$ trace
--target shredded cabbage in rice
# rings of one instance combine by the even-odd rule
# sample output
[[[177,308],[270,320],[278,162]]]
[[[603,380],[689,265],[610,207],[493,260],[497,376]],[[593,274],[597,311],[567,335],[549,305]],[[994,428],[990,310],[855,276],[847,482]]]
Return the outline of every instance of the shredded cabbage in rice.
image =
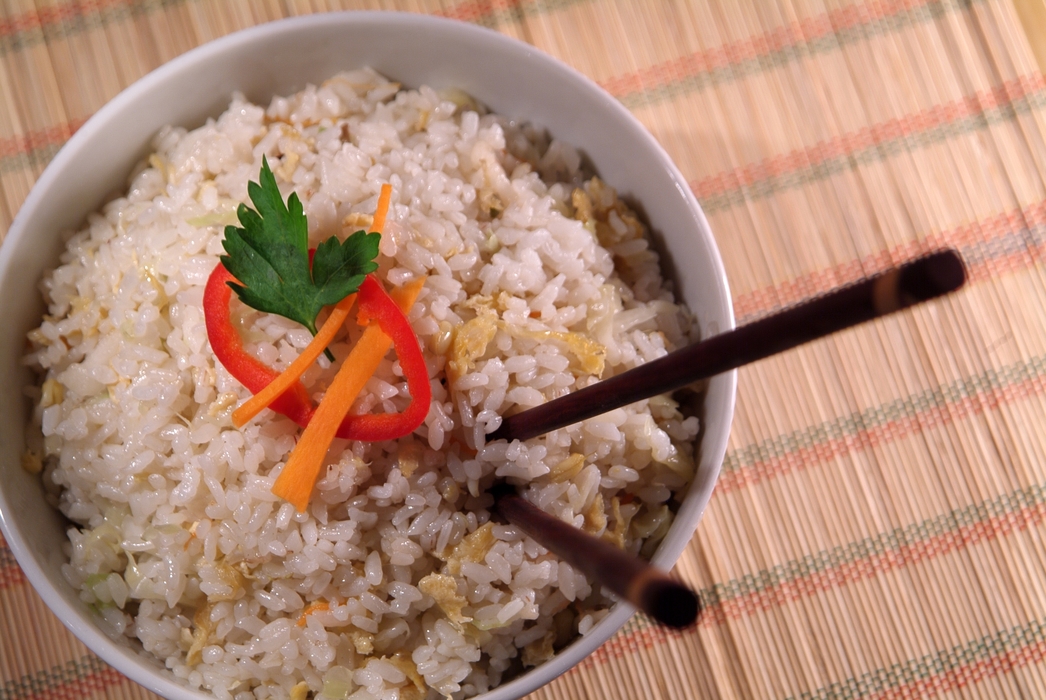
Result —
[[[485,111],[459,92],[409,91],[369,70],[356,70],[260,108],[237,94],[225,114],[197,129],[166,128],[156,136],[153,155],[134,172],[127,193],[91,216],[42,285],[50,311],[30,338],[28,362],[41,373],[28,468],[40,470],[60,510],[73,521],[66,575],[110,635],[138,643],[188,685],[224,698],[427,698],[472,696],[545,660],[604,616],[613,601],[514,527],[490,521],[487,489],[496,478],[512,481],[539,507],[630,550],[649,555],[671,524],[673,508],[692,476],[697,422],[668,397],[656,397],[525,442],[484,444],[503,417],[663,355],[688,340],[691,321],[665,284],[640,222],[609,186],[582,175],[580,157],[571,147]],[[201,310],[202,288],[222,249],[222,234],[265,155],[285,195],[295,190],[305,207],[312,243],[367,227],[382,181],[393,185],[393,204],[380,248],[378,275],[394,286],[426,274],[426,285],[409,316],[428,361],[434,399],[425,423],[413,435],[389,443],[335,443],[307,513],[300,514],[269,492],[300,430],[269,410],[240,430],[231,425],[230,411],[249,394],[212,357]],[[278,369],[290,363],[311,336],[292,322],[239,306],[233,311],[251,352]],[[352,410],[397,412],[407,403],[406,385],[393,355],[385,359]],[[335,370],[323,357],[303,378],[318,397]],[[343,358],[359,333],[351,328],[334,341],[334,354]]]

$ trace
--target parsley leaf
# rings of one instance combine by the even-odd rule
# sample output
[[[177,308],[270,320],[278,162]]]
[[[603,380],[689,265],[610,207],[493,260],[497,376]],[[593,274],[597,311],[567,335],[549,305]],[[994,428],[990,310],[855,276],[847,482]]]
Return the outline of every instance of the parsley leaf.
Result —
[[[380,234],[357,231],[342,242],[333,235],[317,247],[310,270],[307,220],[298,196],[292,192],[285,205],[267,160],[263,157],[259,183],[248,182],[248,193],[255,210],[241,203],[236,213],[242,227],[226,226],[223,245],[228,255],[221,256],[221,262],[240,283],[228,283],[244,303],[257,310],[280,315],[300,323],[316,335],[316,319],[324,306],[335,304],[358,289],[366,274],[375,270]]]

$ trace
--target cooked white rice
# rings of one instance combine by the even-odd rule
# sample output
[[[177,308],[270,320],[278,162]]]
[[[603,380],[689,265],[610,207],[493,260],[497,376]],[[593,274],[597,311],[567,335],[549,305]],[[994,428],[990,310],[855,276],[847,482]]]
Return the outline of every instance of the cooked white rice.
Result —
[[[35,441],[46,481],[72,526],[67,574],[110,635],[135,641],[191,687],[208,689],[220,698],[426,698],[472,696],[542,661],[604,616],[611,602],[582,576],[511,526],[490,523],[486,490],[496,478],[509,479],[542,509],[647,556],[669,527],[673,500],[691,478],[697,418],[683,416],[670,398],[651,399],[522,443],[483,443],[501,418],[664,354],[689,339],[690,319],[667,290],[641,227],[608,186],[581,177],[575,150],[488,113],[457,92],[405,91],[369,70],[360,69],[261,108],[235,95],[226,114],[194,131],[168,127],[155,137],[155,154],[135,172],[126,195],[111,202],[71,239],[60,266],[42,282],[50,313],[30,336],[29,363],[41,372]],[[285,195],[295,190],[305,206],[312,243],[368,227],[381,183],[393,185],[393,204],[381,245],[379,276],[393,286],[426,274],[425,287],[409,316],[427,357],[434,400],[426,421],[413,435],[388,444],[336,441],[307,513],[299,514],[269,490],[295,443],[300,428],[268,410],[241,430],[231,424],[230,411],[249,394],[210,353],[201,305],[204,284],[222,250],[222,234],[265,155]],[[285,367],[311,339],[307,330],[234,304],[251,352],[272,366]],[[355,412],[400,410],[409,400],[398,365],[390,354],[355,405]],[[318,396],[333,371],[323,358],[305,377]],[[338,339],[334,354],[344,357],[355,335]]]

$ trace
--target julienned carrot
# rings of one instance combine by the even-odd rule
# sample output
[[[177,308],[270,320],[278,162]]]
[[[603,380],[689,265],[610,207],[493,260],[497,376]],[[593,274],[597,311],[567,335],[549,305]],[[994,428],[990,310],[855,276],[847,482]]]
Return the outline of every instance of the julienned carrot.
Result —
[[[392,341],[374,324],[367,328],[346,359],[309,422],[272,488],[273,493],[292,503],[299,512],[305,511],[325,456],[345,414],[389,349]]]
[[[418,339],[407,317],[394,298],[385,292],[376,280],[370,278],[360,286],[358,322],[362,325],[376,321],[383,332],[391,337],[410,398],[408,405],[397,413],[369,413],[357,415],[350,414],[345,416],[337,433],[337,437],[372,442],[394,440],[414,432],[425,420],[431,407],[432,395],[428,367]],[[423,281],[419,279],[408,286],[422,288]]]
[[[304,608],[297,621],[297,626],[302,627],[306,626],[308,616],[314,612],[323,611],[328,611],[330,608],[330,604],[326,601],[319,600],[321,601],[314,601]]]
[[[391,199],[392,188],[391,184],[385,183],[381,187],[374,217],[371,228],[372,232],[382,233],[385,221],[386,220]]]
[[[241,427],[270,405],[278,397],[291,387],[318,358],[332,341],[337,332],[348,317],[357,295],[351,294],[336,305],[331,311],[327,319],[307,346],[292,363],[261,391],[254,395],[233,411],[232,418],[235,427]]]
[[[327,320],[299,356],[274,380],[236,409],[231,416],[235,427],[241,427],[263,410],[292,386],[318,358],[332,341],[338,329],[347,318],[356,297],[354,293],[341,301],[332,310]],[[374,217],[371,228],[371,232],[382,233],[391,200],[392,186],[386,182],[381,187]]]
[[[344,418],[355,400],[392,346],[392,338],[385,333],[377,323],[371,323],[351,350],[309,422],[272,488],[273,493],[293,504],[300,513],[305,511],[328,450]],[[422,278],[394,291],[391,295],[401,310],[409,310],[425,282]]]

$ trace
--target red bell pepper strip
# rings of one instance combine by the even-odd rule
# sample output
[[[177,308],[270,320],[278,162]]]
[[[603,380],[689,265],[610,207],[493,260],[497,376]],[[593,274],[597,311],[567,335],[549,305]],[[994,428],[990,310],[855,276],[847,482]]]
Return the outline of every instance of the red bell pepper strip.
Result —
[[[418,340],[405,315],[376,279],[368,275],[360,288],[357,301],[362,320],[375,320],[383,332],[392,339],[411,397],[411,403],[401,413],[387,414],[347,415],[336,432],[338,437],[353,440],[378,441],[395,439],[413,432],[426,418],[431,401],[431,389],[428,379],[428,372]],[[211,274],[205,287],[203,307],[209,340],[216,357],[231,374],[253,393],[259,392],[279,374],[246,351],[239,333],[231,321],[230,306],[232,290],[227,284],[235,279],[220,262]],[[269,406],[304,427],[316,411],[305,387],[298,381]]]
[[[413,432],[426,419],[431,403],[431,389],[426,365],[417,337],[404,313],[372,275],[368,275],[360,286],[357,301],[361,325],[369,321],[376,321],[383,332],[392,339],[411,398],[410,404],[400,413],[347,415],[341,425],[338,435],[343,438],[343,432],[355,440],[376,441],[391,439],[390,435],[401,436]]]
[[[208,338],[216,357],[226,369],[252,393],[260,391],[278,376],[279,372],[266,365],[245,350],[241,336],[231,320],[230,305],[232,290],[228,283],[237,281],[220,262],[212,272],[205,287],[203,305]],[[310,396],[300,380],[290,389],[279,396],[269,407],[301,425],[307,424],[313,410]]]

